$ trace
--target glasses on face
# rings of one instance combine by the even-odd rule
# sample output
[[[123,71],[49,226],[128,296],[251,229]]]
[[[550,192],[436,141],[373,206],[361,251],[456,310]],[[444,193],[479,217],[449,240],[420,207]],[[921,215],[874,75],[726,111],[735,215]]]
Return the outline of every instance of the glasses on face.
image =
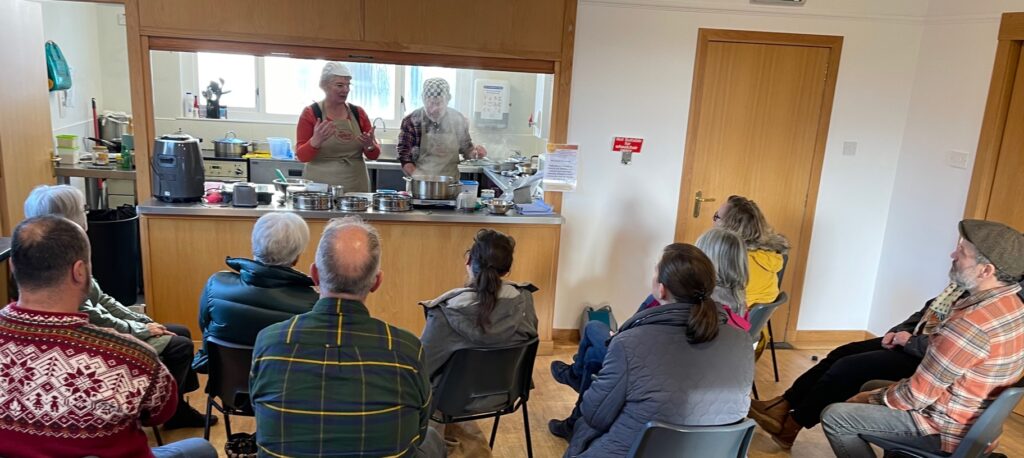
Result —
[[[713,215],[712,219],[714,223],[715,222],[718,222],[721,218],[718,212],[716,211]]]

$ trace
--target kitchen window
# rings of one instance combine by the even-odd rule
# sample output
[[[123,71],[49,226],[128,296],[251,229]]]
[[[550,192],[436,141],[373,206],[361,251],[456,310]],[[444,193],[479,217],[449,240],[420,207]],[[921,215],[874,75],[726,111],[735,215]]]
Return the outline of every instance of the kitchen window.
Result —
[[[181,53],[182,80],[185,87],[194,86],[193,93],[198,94],[212,82],[224,78],[224,90],[232,91],[222,97],[222,105],[227,107],[228,119],[270,122],[293,123],[305,107],[323,98],[323,93],[319,86],[320,73],[325,61],[274,56],[254,56],[214,53]],[[459,109],[459,94],[457,90],[460,77],[469,79],[468,71],[440,67],[406,66],[387,64],[345,62],[353,74],[352,89],[349,98],[350,102],[363,107],[370,118],[381,118],[390,126],[396,126],[405,115],[422,106],[420,94],[424,80],[434,77],[443,77],[450,83],[453,100],[449,105]],[[200,96],[200,105],[206,101]]]

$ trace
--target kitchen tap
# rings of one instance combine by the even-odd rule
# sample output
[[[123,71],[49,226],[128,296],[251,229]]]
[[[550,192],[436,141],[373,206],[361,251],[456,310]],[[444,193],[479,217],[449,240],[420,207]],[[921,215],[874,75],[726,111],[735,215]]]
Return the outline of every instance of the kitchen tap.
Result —
[[[379,117],[377,117],[372,121],[372,125],[375,130],[377,126],[377,122],[380,121],[382,132],[387,132],[386,124],[383,118]]]

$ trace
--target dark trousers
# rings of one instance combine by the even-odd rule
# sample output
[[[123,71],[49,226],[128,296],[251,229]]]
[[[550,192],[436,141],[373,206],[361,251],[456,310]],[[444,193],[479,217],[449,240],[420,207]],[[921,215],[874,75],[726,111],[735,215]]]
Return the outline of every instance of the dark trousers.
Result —
[[[191,368],[191,364],[193,357],[194,347],[189,329],[185,326],[174,324],[165,324],[168,330],[176,334],[172,338],[159,357],[174,379],[177,385],[179,396],[198,389],[198,380],[196,374]]]
[[[811,428],[819,422],[823,410],[830,404],[845,401],[859,392],[861,385],[868,381],[877,379],[898,380],[911,376],[915,371],[921,359],[898,350],[886,350],[881,345],[881,338],[847,344],[836,348],[814,366],[798,378],[783,396],[790,404],[793,409],[792,416],[797,423],[806,428]]]

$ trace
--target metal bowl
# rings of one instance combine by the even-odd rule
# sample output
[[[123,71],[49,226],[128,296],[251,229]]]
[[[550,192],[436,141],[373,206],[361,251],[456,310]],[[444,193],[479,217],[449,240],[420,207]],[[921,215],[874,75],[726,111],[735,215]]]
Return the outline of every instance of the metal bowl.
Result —
[[[366,211],[369,206],[369,199],[357,196],[336,196],[334,199],[334,205],[337,210],[345,212],[361,212]]]
[[[303,210],[330,210],[332,207],[332,201],[331,197],[328,193],[303,191],[305,192],[293,192],[291,198],[294,209]]]
[[[298,185],[305,186],[312,182],[312,180],[305,179],[299,178],[288,178],[286,183],[279,178],[272,181],[276,190],[281,193],[287,195],[287,187],[289,186]]]
[[[382,194],[378,193],[373,195],[373,206],[377,211],[386,212],[400,212],[412,210],[411,198],[407,196],[399,194]]]
[[[491,199],[486,202],[486,206],[491,214],[501,215],[505,215],[514,205],[514,203],[510,201],[498,199]]]

